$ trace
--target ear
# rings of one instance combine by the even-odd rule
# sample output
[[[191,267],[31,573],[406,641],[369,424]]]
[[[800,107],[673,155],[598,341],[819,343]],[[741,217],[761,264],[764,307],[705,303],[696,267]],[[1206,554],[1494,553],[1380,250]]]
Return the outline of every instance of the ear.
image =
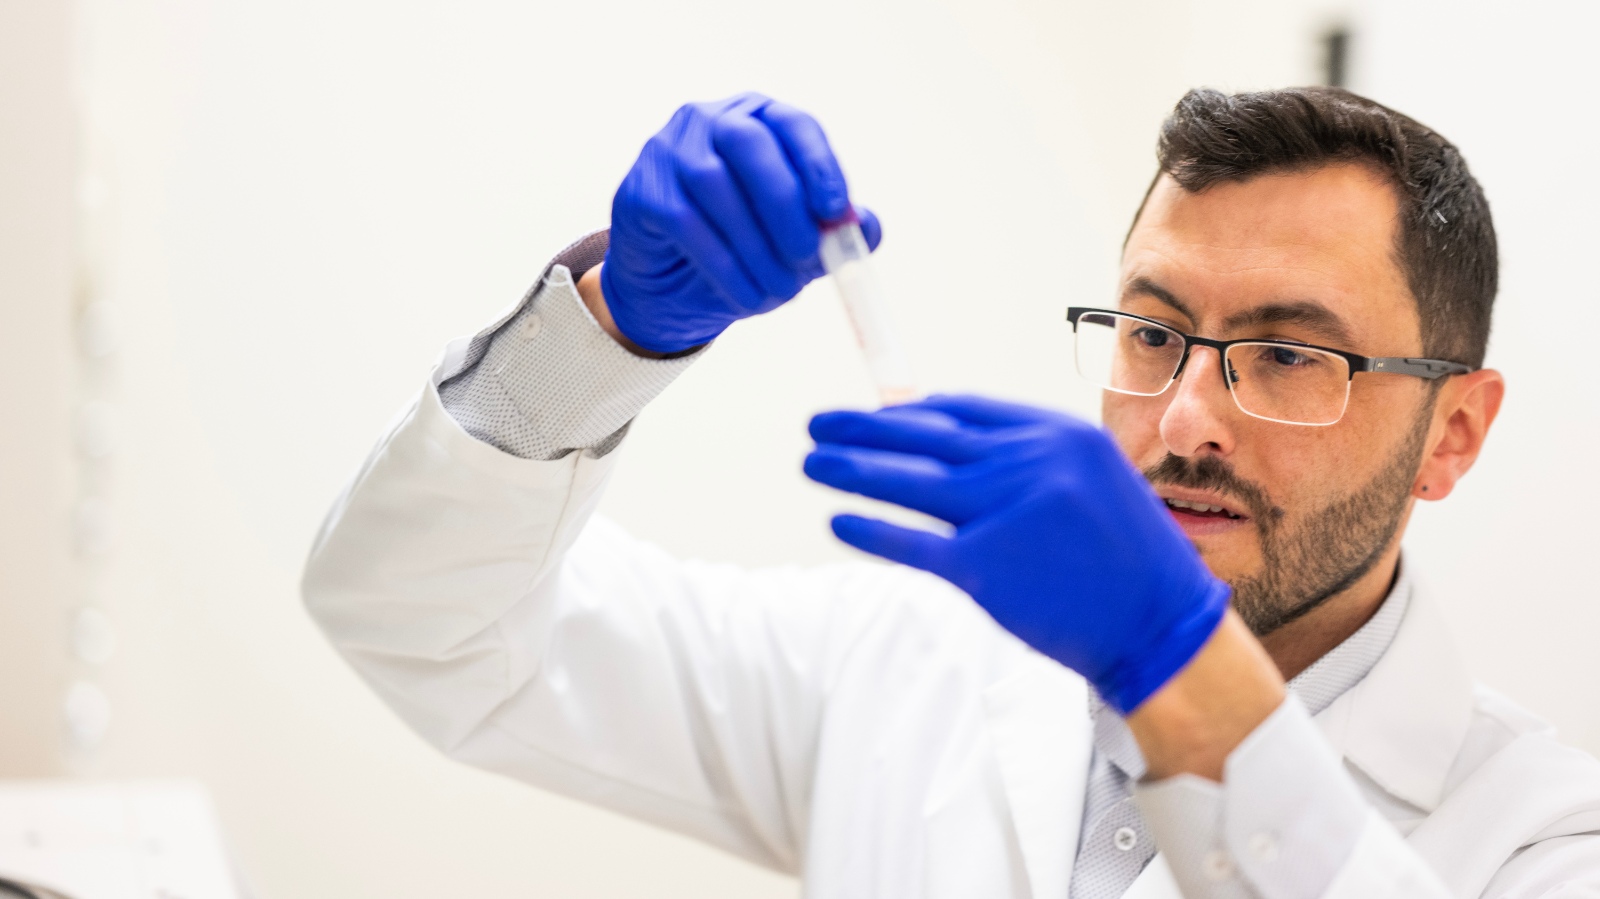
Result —
[[[1485,369],[1465,375],[1452,377],[1441,389],[1435,407],[1427,452],[1412,487],[1411,496],[1423,500],[1439,500],[1449,495],[1457,482],[1474,464],[1502,402],[1505,389],[1505,380],[1497,370]]]

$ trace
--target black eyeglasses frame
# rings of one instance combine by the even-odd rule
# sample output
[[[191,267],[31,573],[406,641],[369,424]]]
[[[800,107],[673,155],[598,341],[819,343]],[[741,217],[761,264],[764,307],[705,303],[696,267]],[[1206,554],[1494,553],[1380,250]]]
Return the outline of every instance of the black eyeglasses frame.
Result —
[[[1348,362],[1350,380],[1358,372],[1403,374],[1431,380],[1457,374],[1467,374],[1475,370],[1471,366],[1447,360],[1412,357],[1370,357],[1334,348],[1280,339],[1246,338],[1227,340],[1215,340],[1185,333],[1169,324],[1150,318],[1118,310],[1089,307],[1068,307],[1066,318],[1076,334],[1080,318],[1085,314],[1096,313],[1120,316],[1148,323],[1179,335],[1184,341],[1183,354],[1171,380],[1176,381],[1185,370],[1193,346],[1201,346],[1216,349],[1225,382],[1231,391],[1236,376],[1227,371],[1226,354],[1230,347],[1243,344],[1280,346],[1316,350],[1344,358]]]

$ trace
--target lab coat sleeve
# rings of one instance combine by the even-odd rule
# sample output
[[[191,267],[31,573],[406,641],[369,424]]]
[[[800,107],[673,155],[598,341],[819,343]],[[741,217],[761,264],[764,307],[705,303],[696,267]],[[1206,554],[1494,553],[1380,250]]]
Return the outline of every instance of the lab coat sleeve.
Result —
[[[444,408],[434,386],[437,374],[372,454],[333,508],[316,540],[302,581],[306,606],[340,652],[381,697],[425,739],[460,760],[685,833],[775,869],[794,872],[800,864],[824,703],[861,633],[884,631],[900,596],[928,591],[922,573],[864,562],[819,568],[758,570],[680,561],[591,515],[616,455],[573,452],[552,460],[521,459],[473,437]]]
[[[1380,899],[1384,897],[1449,897],[1449,890],[1385,819],[1367,803],[1298,700],[1291,696],[1228,756],[1222,785],[1191,775],[1182,775],[1138,787],[1134,796],[1186,899],[1258,896],[1267,899]]]
[[[1527,848],[1501,869],[1482,894],[1495,899],[1523,899],[1528,896],[1543,899],[1592,899],[1600,895],[1600,835],[1592,832],[1543,840]]]
[[[526,297],[471,340],[445,366],[437,389],[444,408],[472,437],[520,458],[551,460],[579,450],[601,457],[619,445],[632,419],[685,369],[703,354],[703,348],[667,359],[644,358],[628,352],[598,326],[576,291],[575,281],[604,259],[609,233],[600,230],[581,239],[558,254]]]

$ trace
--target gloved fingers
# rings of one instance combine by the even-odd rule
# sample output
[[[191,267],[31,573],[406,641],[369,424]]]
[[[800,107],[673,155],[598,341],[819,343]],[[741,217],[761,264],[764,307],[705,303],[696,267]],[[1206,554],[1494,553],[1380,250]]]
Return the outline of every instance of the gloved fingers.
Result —
[[[950,464],[962,464],[982,458],[991,443],[982,433],[943,413],[914,406],[901,405],[870,412],[846,410],[824,412],[812,417],[809,428],[810,436],[819,443],[849,445],[929,456]]]
[[[677,179],[685,194],[744,271],[759,288],[759,297],[739,297],[742,306],[750,312],[765,311],[771,300],[786,300],[794,296],[802,285],[795,270],[776,255],[738,185],[720,157],[713,150],[708,142],[704,147],[681,148],[676,160]]]
[[[740,263],[735,253],[725,245],[717,228],[707,221],[696,206],[680,195],[674,197],[661,208],[651,210],[651,227],[668,237],[705,281],[716,291],[718,299],[723,302],[731,317],[739,317],[761,307],[767,295],[766,291]]]
[[[853,207],[870,251],[875,251],[881,242],[883,233],[881,223],[878,218],[871,210],[864,207]]]
[[[756,92],[745,92],[712,101],[691,102],[679,108],[662,133],[669,135],[674,142],[682,140],[692,131],[705,132],[713,121],[725,114],[736,113],[748,116],[753,115],[764,106],[772,102],[770,98]]]
[[[780,260],[791,270],[797,270],[818,254],[820,228],[810,212],[804,187],[777,138],[766,124],[749,115],[731,114],[718,117],[712,128],[712,146],[727,166]]]
[[[940,395],[930,396],[912,405],[944,413],[969,424],[993,427],[1015,426],[1065,420],[1076,421],[1063,413],[1028,405],[1008,402],[975,395]],[[1083,422],[1085,427],[1093,427]]]
[[[784,149],[804,186],[810,210],[816,220],[823,223],[834,222],[844,217],[850,210],[847,185],[842,170],[820,125],[809,114],[781,102],[769,101],[756,112],[756,116],[768,125]]]
[[[882,521],[849,514],[834,516],[831,523],[835,535],[844,542],[863,551],[895,562],[943,576],[947,567],[952,539],[925,531],[895,525]]]
[[[806,457],[803,468],[807,476],[827,486],[920,511],[958,526],[991,506],[986,489],[963,490],[951,476],[948,466],[933,458],[851,446],[820,444]]]
[[[682,256],[713,294],[708,298],[721,305],[730,319],[738,316],[750,303],[758,303],[764,293],[721,242],[721,237],[685,195],[676,175],[676,142],[693,117],[686,107],[680,110],[668,127],[650,139],[614,196],[612,211],[612,250],[616,250],[626,234],[637,247],[655,245],[657,256],[664,250],[668,258],[653,263],[651,277],[672,277],[672,269],[683,267],[671,257]]]

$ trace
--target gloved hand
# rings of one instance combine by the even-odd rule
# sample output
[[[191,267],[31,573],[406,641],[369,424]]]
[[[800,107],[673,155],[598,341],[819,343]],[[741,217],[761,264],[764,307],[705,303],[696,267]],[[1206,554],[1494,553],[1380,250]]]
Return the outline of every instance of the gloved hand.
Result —
[[[1164,505],[1103,430],[1064,414],[976,397],[936,396],[923,401],[870,412],[827,412],[813,418],[809,430],[818,445],[805,461],[805,474],[822,483],[924,512],[955,525],[953,538],[852,515],[836,516],[832,528],[842,540],[864,551],[939,575],[967,592],[1003,626],[1037,650],[1083,675],[1118,712],[1129,714],[1187,663],[1215,630],[1228,606],[1229,587],[1212,575]]]
[[[808,114],[755,93],[724,100],[684,105],[646,145],[614,197],[609,248],[600,274],[601,288],[614,321],[624,335],[645,349],[668,354],[709,342],[734,321],[777,308],[823,272],[818,254],[820,223],[838,221],[852,210],[844,177],[820,126]],[[869,245],[876,248],[882,234],[871,212],[857,210]]]

